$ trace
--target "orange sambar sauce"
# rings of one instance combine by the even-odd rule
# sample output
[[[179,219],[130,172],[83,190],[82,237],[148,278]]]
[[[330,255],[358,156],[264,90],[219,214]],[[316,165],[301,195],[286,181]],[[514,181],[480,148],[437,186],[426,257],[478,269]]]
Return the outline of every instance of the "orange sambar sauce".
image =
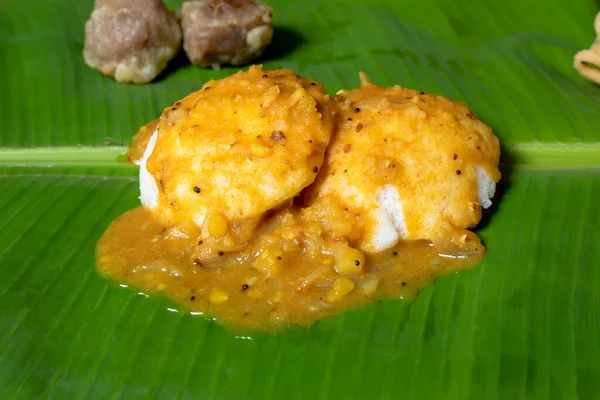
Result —
[[[158,222],[147,209],[141,206],[125,213],[113,222],[102,237],[97,247],[98,270],[102,274],[148,293],[163,293],[186,310],[209,317],[236,328],[275,331],[290,325],[308,325],[318,320],[383,299],[412,298],[438,275],[447,274],[476,265],[484,255],[484,248],[478,240],[473,244],[476,251],[468,257],[459,258],[440,255],[429,241],[403,241],[393,248],[377,254],[366,254],[363,260],[350,260],[359,264],[354,271],[337,272],[333,251],[355,258],[355,248],[337,246],[333,238],[324,235],[318,223],[304,220],[298,206],[291,204],[279,209],[262,224],[262,232],[238,251],[228,252],[216,251],[200,240],[201,229],[192,224],[167,227]]]

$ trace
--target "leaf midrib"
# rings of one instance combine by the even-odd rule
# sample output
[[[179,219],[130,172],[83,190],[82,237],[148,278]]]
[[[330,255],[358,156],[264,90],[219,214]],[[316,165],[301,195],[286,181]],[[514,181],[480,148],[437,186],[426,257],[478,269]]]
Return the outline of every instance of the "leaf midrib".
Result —
[[[135,168],[135,166],[122,161],[128,149],[124,146],[109,146],[97,147],[79,146],[77,147],[7,148],[0,149],[0,166],[9,167],[46,167],[59,166],[66,167],[73,166],[96,167]],[[503,145],[501,165],[527,169],[600,169],[600,142],[588,143],[546,143],[532,142],[530,143],[509,143]]]

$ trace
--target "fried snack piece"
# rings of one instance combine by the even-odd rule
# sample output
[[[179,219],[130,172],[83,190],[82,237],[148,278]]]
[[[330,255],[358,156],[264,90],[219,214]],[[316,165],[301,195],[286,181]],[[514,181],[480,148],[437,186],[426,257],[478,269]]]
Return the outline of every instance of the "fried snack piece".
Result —
[[[182,7],[181,13],[185,52],[192,63],[200,66],[217,68],[222,64],[241,65],[246,64],[260,56],[271,41],[273,32],[271,25],[272,10],[265,3],[248,0],[200,0],[185,2]]]
[[[240,72],[221,80],[207,82],[202,90],[194,92],[164,111],[157,130],[148,144],[140,169],[140,184],[142,204],[156,211],[163,219],[171,222],[183,219],[193,220],[200,227],[212,220],[242,221],[255,218],[291,199],[314,180],[323,162],[324,154],[334,128],[333,122],[336,105],[320,84],[297,75],[291,70],[264,71],[258,66],[253,66],[246,72]]]
[[[475,235],[463,229],[476,226],[481,217],[481,207],[489,208],[500,173],[498,169],[500,150],[498,140],[487,125],[482,122],[463,104],[438,96],[396,86],[388,88],[375,85],[362,73],[362,88],[338,92],[337,99],[341,105],[340,126],[328,149],[322,171],[314,185],[308,189],[307,198],[312,207],[304,213],[312,213],[312,219],[323,219],[328,229],[364,251],[378,252],[393,246],[400,240],[415,240],[424,239],[436,242],[438,238],[452,236],[452,240],[440,240],[445,243],[455,243],[461,248],[461,241],[478,241]],[[340,226],[339,220],[350,222]]]
[[[574,62],[574,68],[585,78],[597,84],[600,84],[600,60],[600,11],[596,16],[594,23],[594,26],[596,34],[596,38],[590,48],[579,52],[575,55]]]
[[[119,82],[141,84],[150,82],[161,72],[180,49],[182,36],[180,27],[174,15],[166,9],[161,0],[96,0],[94,9],[85,26],[85,43],[83,53],[85,61],[90,67],[97,69],[106,75],[113,77]]]

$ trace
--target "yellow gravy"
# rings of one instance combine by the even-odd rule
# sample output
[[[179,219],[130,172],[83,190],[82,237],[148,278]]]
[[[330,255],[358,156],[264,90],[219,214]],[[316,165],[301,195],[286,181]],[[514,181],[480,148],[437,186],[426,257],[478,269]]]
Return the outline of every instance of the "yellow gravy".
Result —
[[[382,253],[364,255],[356,250],[323,234],[319,224],[305,219],[299,207],[290,205],[274,212],[261,226],[259,234],[238,250],[220,251],[216,245],[197,240],[201,237],[200,229],[191,224],[167,227],[162,225],[142,206],[125,213],[112,223],[99,242],[97,249],[98,271],[118,282],[127,284],[148,293],[162,293],[193,313],[215,318],[226,325],[247,329],[276,330],[289,325],[306,325],[349,309],[365,306],[380,299],[412,298],[438,275],[447,274],[476,265],[484,255],[484,248],[475,235],[469,236],[472,246],[468,256],[450,257],[439,254],[429,241],[404,242]],[[334,265],[334,253],[337,260],[348,258],[348,264],[341,270]]]
[[[131,163],[136,163],[140,162],[142,158],[150,138],[159,125],[160,119],[155,120],[151,121],[139,128],[135,135],[133,137],[131,144],[130,149],[127,154],[127,161]]]

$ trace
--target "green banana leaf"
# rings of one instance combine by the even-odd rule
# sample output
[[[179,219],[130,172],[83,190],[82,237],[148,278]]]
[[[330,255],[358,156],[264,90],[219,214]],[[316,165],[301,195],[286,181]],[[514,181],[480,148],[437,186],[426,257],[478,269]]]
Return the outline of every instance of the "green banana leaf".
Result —
[[[94,268],[94,245],[113,218],[138,204],[136,168],[117,161],[137,127],[159,115],[162,109],[210,80],[226,76],[237,69],[207,70],[195,68],[180,55],[154,83],[140,87],[120,84],[87,67],[82,59],[83,25],[93,6],[92,0],[0,0],[0,399],[412,399],[595,399],[600,391],[600,213],[596,207],[600,195],[600,88],[580,77],[572,67],[573,54],[594,41],[593,19],[600,6],[596,1],[520,0],[465,2],[454,0],[356,1],[267,1],[274,9],[275,40],[260,62],[268,69],[286,67],[322,82],[330,93],[358,85],[358,71],[365,71],[375,83],[403,86],[436,93],[466,102],[497,134],[503,145],[501,197],[477,230],[489,249],[484,262],[474,269],[439,278],[413,301],[389,301],[345,313],[307,328],[292,328],[277,334],[232,332],[211,321],[183,314],[165,298],[141,295],[98,276]]]

